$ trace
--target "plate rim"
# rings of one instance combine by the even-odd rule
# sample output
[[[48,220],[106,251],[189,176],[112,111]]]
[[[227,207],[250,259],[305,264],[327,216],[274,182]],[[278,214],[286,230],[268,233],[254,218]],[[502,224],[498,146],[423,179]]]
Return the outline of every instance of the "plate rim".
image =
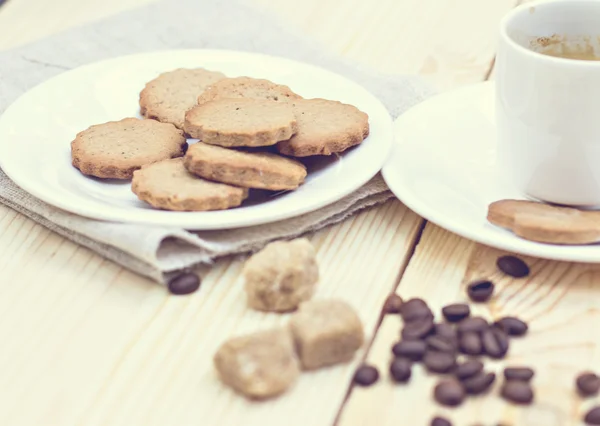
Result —
[[[588,263],[600,263],[600,245],[567,246],[546,244],[530,241],[520,238],[506,230],[494,229],[494,236],[487,232],[482,234],[480,225],[470,227],[466,224],[460,224],[444,215],[443,211],[434,211],[423,202],[415,191],[410,189],[410,185],[403,185],[399,180],[404,177],[400,171],[392,170],[397,164],[397,147],[403,144],[418,143],[414,141],[401,141],[396,137],[389,157],[382,169],[382,175],[385,182],[397,198],[410,209],[423,218],[439,227],[471,241],[508,252],[549,260]],[[485,81],[446,91],[434,95],[408,110],[394,121],[394,133],[397,137],[397,129],[414,115],[423,114],[433,102],[439,102],[439,98],[450,98],[455,99],[461,96],[466,92],[474,92],[474,97],[495,96],[495,81]],[[391,177],[395,173],[399,173],[398,178]],[[500,238],[501,234],[506,238]],[[521,196],[524,200],[528,198]]]
[[[313,212],[337,202],[355,191],[375,177],[381,170],[388,158],[393,144],[394,132],[391,114],[382,101],[361,84],[353,79],[318,65],[286,57],[256,52],[225,49],[184,49],[162,49],[121,55],[107,58],[85,64],[57,74],[33,86],[16,98],[0,116],[0,133],[4,133],[7,126],[6,118],[14,107],[18,106],[23,97],[34,91],[39,90],[52,80],[97,66],[118,62],[122,60],[165,55],[216,55],[225,58],[238,57],[258,60],[265,58],[285,63],[292,67],[300,65],[306,68],[312,68],[315,72],[324,73],[350,84],[361,90],[380,111],[381,118],[385,120],[384,136],[380,144],[379,155],[372,163],[378,163],[367,172],[363,171],[353,184],[336,193],[336,195],[305,207],[258,217],[253,220],[233,221],[226,223],[202,223],[202,220],[189,217],[213,212],[163,212],[179,220],[187,220],[184,224],[176,226],[187,230],[220,230],[242,228],[282,221]],[[6,156],[0,155],[0,167],[13,183],[34,197],[54,207],[69,213],[78,215],[91,219],[115,223],[124,223],[153,226],[175,226],[166,220],[123,219],[115,219],[113,214],[104,214],[100,212],[94,212],[89,208],[80,208],[71,204],[45,196],[42,189],[28,182],[27,178],[22,179],[10,164],[6,167],[7,161]],[[8,149],[9,143],[0,141],[0,153]]]

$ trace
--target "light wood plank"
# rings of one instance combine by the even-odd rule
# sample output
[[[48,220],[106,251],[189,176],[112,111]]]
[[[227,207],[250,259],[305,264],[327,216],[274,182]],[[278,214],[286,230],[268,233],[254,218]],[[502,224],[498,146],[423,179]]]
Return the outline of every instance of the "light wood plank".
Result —
[[[153,0],[88,1],[72,0],[49,1],[31,0],[10,0],[0,8],[0,50],[14,48],[24,44],[36,41],[52,34],[124,11],[152,2]]]
[[[499,380],[488,396],[471,399],[458,409],[446,409],[436,406],[432,398],[432,390],[437,378],[424,372],[420,365],[415,367],[410,385],[394,385],[388,379],[387,370],[391,357],[390,346],[398,340],[401,321],[397,316],[389,316],[383,322],[367,360],[378,366],[384,372],[382,381],[371,389],[355,388],[343,414],[341,425],[365,425],[372,421],[373,412],[366,408],[376,405],[381,408],[378,412],[378,425],[397,424],[399,417],[408,424],[426,424],[436,414],[444,414],[458,425],[469,425],[481,421],[485,424],[534,425],[580,425],[583,413],[599,399],[582,400],[574,391],[574,377],[584,369],[598,369],[600,330],[594,326],[599,315],[596,301],[600,295],[600,266],[596,265],[556,262],[524,257],[532,269],[531,277],[516,280],[506,276],[496,269],[496,257],[507,253],[470,242],[433,225],[428,225],[398,289],[398,294],[406,298],[424,297],[437,313],[446,303],[466,301],[465,285],[475,279],[488,278],[496,283],[496,294],[490,303],[475,306],[474,313],[492,319],[507,315],[519,316],[530,324],[528,337],[512,340],[509,355],[504,361],[487,363],[490,369],[500,374],[506,365],[527,365],[536,368],[534,383],[536,401],[531,407],[519,408],[506,403],[498,396]]]
[[[15,425],[36,424],[61,425],[165,425],[170,420],[182,425],[194,424],[195,419],[203,419],[204,424],[261,424],[268,418],[276,425],[288,420],[290,424],[331,424],[345,395],[348,382],[359,357],[352,363],[302,376],[296,387],[284,398],[261,404],[252,404],[234,394],[219,383],[212,370],[212,355],[220,343],[230,336],[286,322],[287,315],[260,314],[246,309],[240,276],[241,260],[221,261],[205,278],[201,291],[189,297],[167,297],[161,287],[153,285],[36,226],[27,259],[19,261],[20,254],[11,255],[8,244],[1,247],[13,267],[5,267],[5,276],[15,277],[24,266],[19,285],[2,285],[0,336],[4,349],[0,355],[4,367],[0,387],[12,390],[0,400],[0,423]],[[341,297],[357,307],[370,336],[376,326],[379,309],[398,273],[398,265],[385,260],[391,254],[403,263],[419,224],[415,215],[397,202],[391,202],[377,209],[373,209],[313,237],[322,271],[322,278],[317,297]],[[25,226],[16,233],[32,232]],[[51,281],[39,280],[40,276],[51,277]]]
[[[497,24],[500,17],[514,6],[517,0],[504,0],[491,2],[468,0],[441,1],[437,0],[380,0],[376,2],[356,2],[353,8],[340,7],[339,0],[310,0],[292,3],[267,0],[255,0],[280,14],[282,18],[294,23],[335,52],[374,68],[393,74],[419,74],[441,90],[452,88],[482,80],[482,70],[488,70],[495,53]]]

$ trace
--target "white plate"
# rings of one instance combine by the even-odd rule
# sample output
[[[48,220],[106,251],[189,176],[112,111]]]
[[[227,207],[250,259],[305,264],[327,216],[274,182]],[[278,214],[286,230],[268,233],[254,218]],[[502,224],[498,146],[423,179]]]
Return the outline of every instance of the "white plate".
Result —
[[[363,185],[379,171],[388,155],[393,140],[392,121],[385,107],[365,89],[350,80],[320,68],[286,59],[242,52],[211,50],[180,50],[139,54],[106,60],[63,73],[30,90],[11,105],[0,119],[0,163],[5,173],[20,187],[49,204],[80,215],[103,220],[173,226],[199,230],[241,227],[276,221],[310,212],[336,201]],[[158,74],[179,67],[201,67],[222,72],[230,77],[242,75],[268,79],[288,86],[305,98],[321,97],[352,104],[369,115],[370,135],[362,144],[336,157],[310,161],[307,182],[297,190],[276,196],[263,194],[245,206],[225,211],[207,212],[172,212],[156,210],[142,202],[130,191],[130,182],[110,183],[82,176],[70,163],[70,143],[78,132],[93,124],[139,115],[139,93],[146,83]]]
[[[383,169],[383,177],[395,195],[417,214],[445,229],[477,242],[516,253],[550,259],[571,261],[590,262],[600,262],[600,245],[574,246],[561,246],[531,242],[515,236],[510,232],[487,223],[486,216],[489,203],[503,198],[526,199],[508,181],[507,177],[496,165],[496,135],[494,111],[494,87],[492,81],[448,92],[434,97],[420,104],[403,114],[394,124],[395,142],[392,154]]]

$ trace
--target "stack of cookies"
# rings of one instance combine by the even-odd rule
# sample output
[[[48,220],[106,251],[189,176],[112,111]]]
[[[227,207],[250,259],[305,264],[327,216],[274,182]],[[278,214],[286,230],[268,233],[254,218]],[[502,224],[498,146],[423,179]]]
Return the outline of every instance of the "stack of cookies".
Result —
[[[222,210],[239,206],[248,198],[249,190],[285,191],[294,190],[303,184],[308,170],[301,160],[306,157],[337,154],[361,143],[369,134],[368,116],[354,106],[327,99],[304,99],[287,87],[267,80],[247,77],[227,78],[223,73],[199,69],[179,69],[161,74],[146,84],[139,97],[140,110],[144,119],[132,118],[94,125],[79,133],[71,144],[72,164],[84,174],[103,179],[131,179],[133,191],[139,199],[156,208],[177,211],[197,211]]]

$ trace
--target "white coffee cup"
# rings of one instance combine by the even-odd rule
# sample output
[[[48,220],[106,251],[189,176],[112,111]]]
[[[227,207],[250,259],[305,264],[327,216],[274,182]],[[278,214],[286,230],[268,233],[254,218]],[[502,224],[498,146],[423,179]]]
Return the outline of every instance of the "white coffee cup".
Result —
[[[497,159],[519,190],[528,197],[552,203],[585,207],[600,206],[600,61],[572,59],[541,54],[535,50],[565,46],[572,48],[588,48],[600,56],[600,0],[551,0],[524,4],[508,14],[501,23],[495,73],[496,87],[496,115],[498,130]]]

